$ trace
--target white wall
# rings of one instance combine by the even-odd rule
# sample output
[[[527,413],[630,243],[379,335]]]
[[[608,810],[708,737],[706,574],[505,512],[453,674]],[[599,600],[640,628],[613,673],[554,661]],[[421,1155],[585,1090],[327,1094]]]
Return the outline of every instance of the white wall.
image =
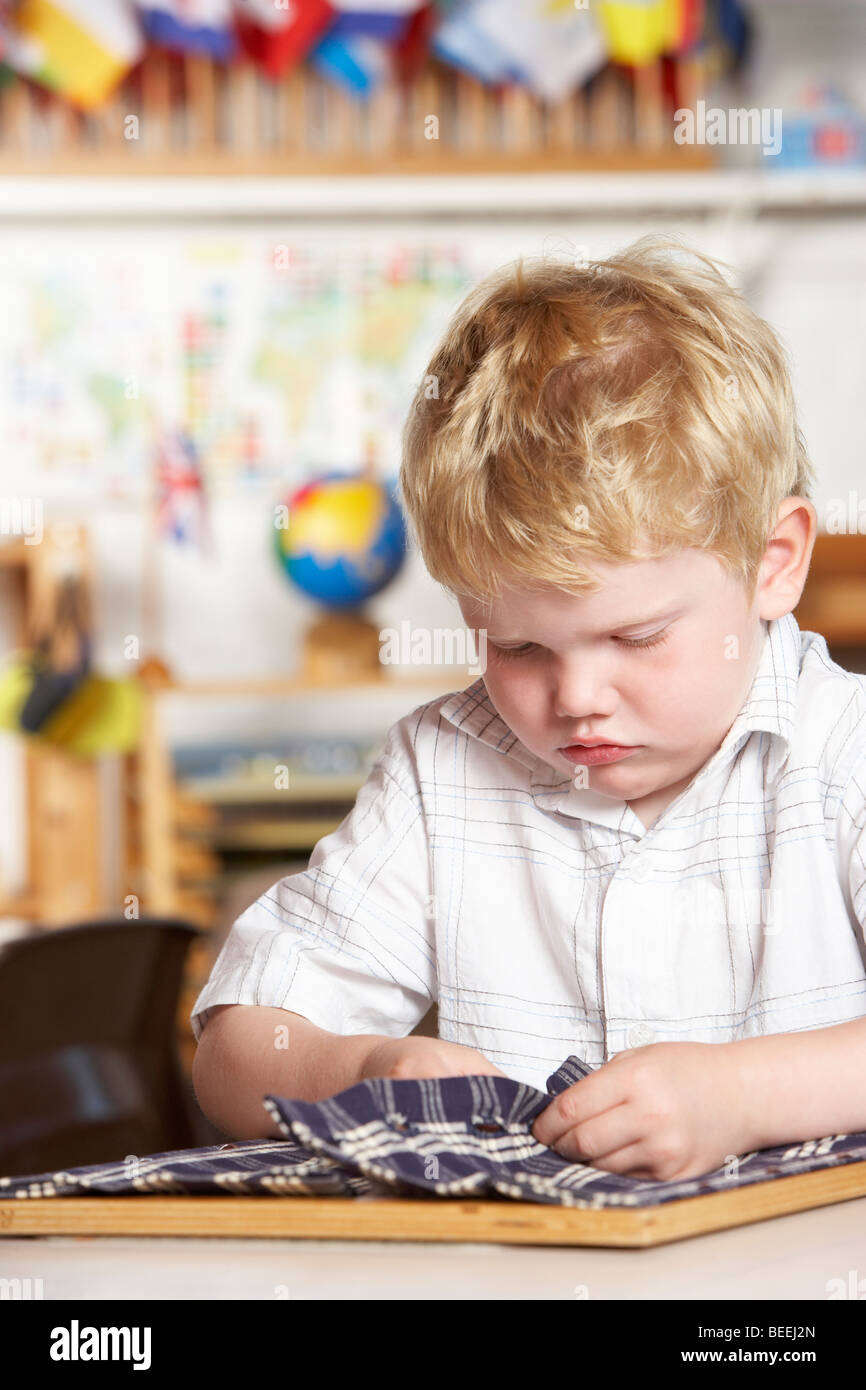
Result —
[[[758,311],[768,318],[790,349],[801,419],[820,481],[815,501],[822,516],[831,500],[862,484],[864,472],[861,420],[861,385],[866,367],[866,212],[857,210],[843,214],[739,216],[722,211],[704,215],[572,216],[450,223],[444,233],[436,224],[386,223],[362,234],[386,240],[459,238],[477,275],[520,254],[568,252],[585,247],[592,256],[607,254],[654,227],[677,231],[696,247],[735,264],[737,279]],[[208,561],[165,540],[161,548],[165,657],[180,678],[242,678],[282,674],[295,668],[297,636],[318,609],[288,586],[276,567],[267,540],[275,491],[265,486],[257,492],[216,496],[211,504],[216,556]],[[46,515],[83,516],[90,526],[97,563],[98,664],[108,672],[124,673],[123,637],[141,631],[141,578],[144,537],[141,501],[108,501],[85,483],[44,495]],[[459,624],[459,614],[427,576],[414,552],[400,578],[370,606],[370,616],[378,623]],[[52,233],[43,225],[40,236],[53,238],[58,261],[72,255],[76,242],[98,257],[111,239],[138,235],[135,228],[58,227]],[[247,226],[202,224],[196,240],[260,240],[276,234],[269,223]],[[14,445],[6,443],[0,466],[3,493],[28,489],[28,479],[15,465]],[[402,421],[413,381],[425,367],[420,356],[400,385],[396,408]],[[0,227],[0,266],[26,230]],[[178,234],[165,227],[141,243],[142,275],[147,245],[159,256],[160,243]],[[443,309],[420,349],[430,353],[449,316]],[[384,471],[394,471],[399,459],[393,430]],[[317,699],[304,716],[327,721],[325,705]],[[324,228],[306,225],[303,234],[316,238]],[[190,734],[200,730],[199,716],[190,716]],[[342,231],[347,240],[362,235],[355,227]]]
[[[606,255],[654,227],[678,231],[695,247],[735,264],[737,279],[758,311],[770,320],[790,349],[801,419],[820,482],[815,500],[821,516],[832,499],[864,484],[862,385],[866,363],[866,208],[859,206],[839,213],[738,213],[733,209],[694,214],[564,214],[438,222],[387,221],[363,226],[303,223],[303,235],[343,237],[349,247],[362,236],[418,242],[443,237],[459,240],[476,275],[520,254],[585,250],[592,256]],[[274,493],[266,489],[214,499],[212,513],[217,558],[210,562],[163,544],[164,657],[180,678],[237,678],[278,675],[295,669],[298,635],[318,611],[281,578],[266,542]],[[123,637],[141,630],[142,509],[134,500],[108,502],[84,484],[46,495],[46,515],[84,516],[90,524],[98,574],[96,664],[107,673],[124,673]],[[244,703],[178,704],[170,722],[174,736],[184,741],[328,731],[382,732],[407,710],[438,693],[435,686],[425,692]],[[43,224],[4,223],[0,228],[0,267],[14,263],[14,249],[40,238],[60,269],[79,254],[97,262],[113,238],[138,238],[141,229],[120,222],[113,225]],[[459,613],[431,581],[413,552],[401,577],[369,609],[377,625],[460,625]],[[287,234],[285,219],[151,227],[138,244],[144,274],[149,253],[157,257],[180,235],[194,235],[199,242],[249,239],[256,244]],[[0,739],[0,866],[20,864],[20,831],[14,750],[8,737]],[[414,381],[461,295],[428,325],[429,337],[401,381],[398,413],[402,419]],[[0,456],[0,493],[26,492],[31,484],[16,464],[14,442],[6,438]],[[116,331],[107,310],[106,333]]]

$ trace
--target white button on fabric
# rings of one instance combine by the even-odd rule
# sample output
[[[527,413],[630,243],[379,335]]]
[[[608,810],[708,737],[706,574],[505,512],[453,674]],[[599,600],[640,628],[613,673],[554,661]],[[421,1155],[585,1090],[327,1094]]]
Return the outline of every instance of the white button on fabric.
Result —
[[[645,882],[649,872],[648,866],[645,861],[640,861],[633,865],[631,871],[631,875],[634,881],[639,882]]]
[[[645,1024],[637,1024],[630,1028],[627,1035],[627,1040],[630,1047],[637,1047],[646,1045],[650,1043],[654,1040],[656,1035],[653,1029]]]

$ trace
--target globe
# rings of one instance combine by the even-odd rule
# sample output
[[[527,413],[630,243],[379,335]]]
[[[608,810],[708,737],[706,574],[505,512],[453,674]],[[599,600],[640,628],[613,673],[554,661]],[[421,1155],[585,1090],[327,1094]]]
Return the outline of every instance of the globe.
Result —
[[[317,477],[288,496],[279,514],[282,523],[275,526],[275,551],[286,575],[301,591],[331,609],[352,610],[383,589],[398,574],[406,557],[407,543],[403,513],[396,498],[394,486],[362,476],[331,472]]]

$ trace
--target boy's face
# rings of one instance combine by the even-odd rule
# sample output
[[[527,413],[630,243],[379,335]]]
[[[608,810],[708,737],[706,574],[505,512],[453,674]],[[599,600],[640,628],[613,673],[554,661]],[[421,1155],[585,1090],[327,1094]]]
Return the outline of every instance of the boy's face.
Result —
[[[540,593],[503,588],[501,598],[485,606],[461,597],[460,608],[468,627],[487,629],[485,684],[494,707],[524,745],[559,772],[571,772],[578,784],[630,804],[645,825],[650,825],[718,748],[742,707],[759,661],[766,628],[741,581],[709,553],[688,549],[627,565],[596,564],[592,571],[604,587],[580,599],[550,586]],[[562,749],[586,741],[631,747],[634,751],[606,762],[603,749],[594,756],[579,748]],[[657,639],[652,646],[627,645]]]

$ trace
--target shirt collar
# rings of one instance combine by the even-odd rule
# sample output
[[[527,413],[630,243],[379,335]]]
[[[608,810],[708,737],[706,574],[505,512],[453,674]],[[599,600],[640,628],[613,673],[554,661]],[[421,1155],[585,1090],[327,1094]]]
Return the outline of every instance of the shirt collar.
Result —
[[[730,762],[753,731],[770,735],[765,764],[767,781],[776,779],[788,754],[793,730],[801,654],[801,631],[792,613],[768,622],[759,662],[745,701],[719,748],[698,772],[689,787],[695,786],[723,763]],[[557,811],[617,828],[635,828],[628,804],[573,785],[570,773],[560,774],[523,744],[497,712],[489,696],[482,676],[471,685],[447,698],[440,708],[439,715],[463,732],[527,767],[530,772],[530,792],[536,804],[544,811]]]

